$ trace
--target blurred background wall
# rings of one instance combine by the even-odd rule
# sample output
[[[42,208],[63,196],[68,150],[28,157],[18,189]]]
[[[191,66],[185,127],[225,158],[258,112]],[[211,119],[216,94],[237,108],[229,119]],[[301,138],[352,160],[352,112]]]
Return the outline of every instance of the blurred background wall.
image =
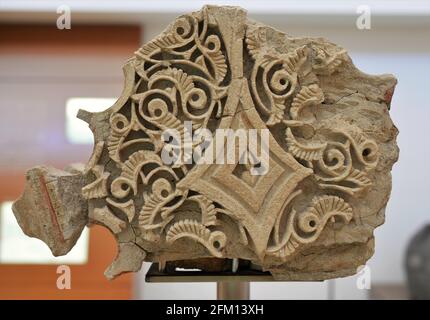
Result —
[[[399,129],[400,160],[393,168],[393,192],[386,211],[386,223],[376,230],[376,252],[368,264],[371,276],[372,290],[359,290],[356,285],[357,276],[318,283],[252,283],[251,298],[262,299],[314,298],[361,299],[372,297],[408,297],[405,288],[404,255],[407,244],[412,235],[430,220],[429,187],[430,174],[427,167],[430,150],[429,134],[430,108],[430,1],[308,1],[131,1],[14,1],[0,0],[0,201],[14,200],[22,190],[24,170],[36,164],[43,163],[63,167],[70,162],[87,161],[93,145],[71,143],[66,134],[66,101],[74,97],[117,98],[122,88],[122,64],[140,44],[151,39],[166,27],[177,15],[199,9],[206,3],[239,5],[248,10],[251,18],[275,27],[292,36],[314,36],[327,38],[348,50],[355,64],[364,72],[374,74],[393,73],[399,80],[392,102],[391,116]],[[126,281],[127,298],[160,299],[168,298],[185,299],[215,299],[215,284],[144,284],[145,265],[141,272]],[[59,5],[68,5],[71,10],[71,30],[58,30],[56,26]],[[357,28],[358,9],[364,5],[371,10],[371,27],[367,31]],[[7,264],[0,265],[0,296],[5,297],[4,279]],[[104,253],[90,251],[90,260]],[[115,248],[112,243],[108,255],[114,255]],[[90,247],[96,233],[90,233]],[[10,280],[7,285],[14,286]]]
[[[86,162],[91,152],[92,144],[75,144],[67,135],[66,101],[73,97],[115,97],[120,94],[123,80],[121,66],[140,42],[141,32],[140,26],[85,25],[77,26],[64,32],[49,24],[35,24],[28,20],[18,24],[0,23],[0,137],[0,277],[0,298],[132,298],[132,275],[123,276],[118,282],[107,282],[103,275],[104,270],[116,255],[116,243],[108,231],[101,227],[91,228],[88,240],[70,254],[78,258],[78,263],[71,260],[63,262],[71,265],[72,290],[58,290],[56,285],[57,273],[57,264],[62,264],[61,258],[51,259],[48,248],[38,240],[25,237],[17,228],[8,203],[18,197],[23,190],[26,169],[42,163],[60,168],[74,162]],[[84,127],[83,134],[90,134],[89,129]]]

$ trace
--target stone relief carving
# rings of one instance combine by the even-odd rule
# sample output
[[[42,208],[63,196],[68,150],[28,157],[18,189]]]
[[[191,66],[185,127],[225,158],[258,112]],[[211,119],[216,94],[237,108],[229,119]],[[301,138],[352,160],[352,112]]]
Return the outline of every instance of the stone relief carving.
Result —
[[[55,255],[67,253],[73,246],[85,225],[94,223],[107,227],[117,239],[119,254],[105,273],[109,279],[124,272],[137,271],[144,260],[159,262],[162,267],[168,262],[194,259],[195,265],[207,258],[229,259],[238,258],[251,261],[280,280],[317,280],[350,275],[373,254],[373,229],[382,223],[390,189],[390,170],[398,155],[395,139],[398,132],[388,116],[391,96],[396,82],[394,76],[368,76],[355,68],[345,50],[323,39],[292,38],[279,31],[247,19],[245,10],[235,7],[206,6],[202,10],[177,18],[162,34],[142,46],[124,66],[125,82],[123,93],[112,107],[100,113],[79,112],[78,117],[89,124],[95,139],[93,154],[86,166],[72,166],[64,171],[38,166],[28,172],[26,189],[13,208],[18,221],[27,235],[39,237],[47,243]],[[259,165],[235,163],[221,164],[196,163],[183,149],[208,151],[215,143],[226,143],[214,135],[216,129],[269,129],[268,165],[263,175],[253,175],[251,171]],[[204,140],[188,142],[170,152],[178,152],[185,161],[168,164],[161,158],[167,144],[162,133],[174,128],[185,141],[187,120],[194,130],[208,130],[213,137],[209,145]],[[257,144],[264,143],[260,132]]]

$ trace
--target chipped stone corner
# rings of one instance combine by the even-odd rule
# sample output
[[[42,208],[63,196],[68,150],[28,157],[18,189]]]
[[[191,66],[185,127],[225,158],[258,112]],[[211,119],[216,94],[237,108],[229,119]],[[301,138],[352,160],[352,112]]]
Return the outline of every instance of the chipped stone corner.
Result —
[[[67,254],[70,251],[77,241],[88,220],[87,211],[88,204],[81,195],[81,189],[86,183],[81,172],[75,167],[71,172],[59,170],[55,168],[42,166],[38,166],[29,170],[26,175],[26,183],[24,192],[19,199],[15,201],[12,207],[13,212],[21,228],[27,236],[38,238],[47,244],[54,256],[59,256]]]
[[[104,273],[107,279],[112,280],[118,276],[124,273],[134,272],[138,272],[141,268],[144,260],[146,256],[146,252],[144,250],[134,243],[129,242],[127,243],[119,243],[118,248],[118,252],[116,258]]]

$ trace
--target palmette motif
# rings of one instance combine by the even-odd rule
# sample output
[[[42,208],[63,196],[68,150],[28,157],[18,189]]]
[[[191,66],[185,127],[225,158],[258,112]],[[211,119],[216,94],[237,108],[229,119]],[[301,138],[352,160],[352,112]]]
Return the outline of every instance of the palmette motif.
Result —
[[[246,12],[239,8],[206,6],[200,11],[179,17],[161,35],[142,46],[124,66],[125,88],[117,102],[104,112],[91,114],[81,110],[78,116],[89,123],[95,137],[94,152],[84,171],[88,182],[82,189],[83,197],[89,201],[89,221],[108,227],[120,242],[118,258],[105,274],[111,278],[125,271],[135,271],[140,262],[118,263],[132,254],[142,260],[161,262],[204,257],[248,259],[268,270],[278,279],[321,279],[353,273],[357,261],[337,272],[330,267],[315,276],[298,262],[302,253],[312,254],[313,248],[333,245],[340,230],[359,230],[365,223],[360,212],[364,205],[356,199],[365,199],[375,182],[376,171],[388,171],[397,156],[383,158],[386,163],[380,166],[381,140],[375,142],[375,134],[355,123],[335,116],[343,105],[358,105],[360,100],[377,100],[378,92],[365,99],[361,88],[347,88],[340,94],[334,90],[331,81],[340,74],[350,72],[359,77],[369,77],[352,68],[351,61],[343,49],[322,40],[289,38],[275,30],[246,20]],[[216,129],[269,129],[269,165],[265,175],[251,176],[252,165],[234,164],[196,164],[183,149],[194,150],[203,146],[203,141],[186,143],[177,151],[184,156],[183,163],[164,164],[161,156],[166,143],[162,137],[163,131],[176,129],[183,139],[186,135],[185,121],[192,122],[192,130],[207,129],[215,136]],[[371,232],[361,240],[344,238],[342,243],[356,245],[361,241],[367,249],[373,238]],[[379,90],[388,90],[394,86],[396,80],[377,78]],[[388,195],[376,205],[381,211],[388,199]],[[390,101],[378,101],[379,108],[386,108]],[[359,260],[366,260],[371,254],[366,251]],[[395,134],[384,141],[394,140]],[[290,275],[298,270],[298,276]]]

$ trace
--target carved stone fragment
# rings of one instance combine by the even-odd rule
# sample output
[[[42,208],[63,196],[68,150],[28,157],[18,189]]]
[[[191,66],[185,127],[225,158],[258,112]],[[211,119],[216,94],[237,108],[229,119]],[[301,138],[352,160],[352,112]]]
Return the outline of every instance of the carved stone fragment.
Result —
[[[13,211],[18,222],[23,231],[29,236],[39,238],[47,244],[55,256],[65,255],[70,251],[77,241],[88,220],[88,204],[80,193],[86,182],[81,171],[70,168],[66,171],[62,171],[51,167],[38,166],[28,171],[26,177],[26,185],[23,195],[13,203]]]
[[[138,49],[124,66],[125,82],[123,92],[115,104],[104,112],[92,113],[80,110],[78,117],[88,123],[95,137],[94,152],[84,169],[70,173],[39,167],[29,171],[26,190],[13,208],[20,225],[27,234],[45,240],[55,255],[68,253],[87,221],[107,227],[118,241],[118,256],[105,274],[110,279],[124,272],[139,270],[143,261],[154,261],[164,265],[208,266],[209,270],[217,264],[222,271],[229,265],[226,259],[239,258],[270,272],[277,280],[318,280],[351,275],[372,256],[374,247],[373,230],[384,222],[384,212],[391,189],[391,168],[398,158],[397,131],[388,114],[396,80],[392,75],[370,76],[356,69],[345,50],[321,38],[294,38],[272,28],[247,19],[245,10],[236,7],[205,6],[202,10],[179,17],[161,34]],[[267,146],[267,162],[241,162],[247,152],[218,134],[220,129],[256,133],[248,148]],[[193,155],[199,150],[201,156],[218,155],[219,145],[239,156],[224,164],[201,161]],[[188,125],[197,132],[207,132],[204,139],[188,141]],[[163,135],[173,129],[181,143],[176,149]],[[166,153],[175,156],[182,161],[166,162]]]

